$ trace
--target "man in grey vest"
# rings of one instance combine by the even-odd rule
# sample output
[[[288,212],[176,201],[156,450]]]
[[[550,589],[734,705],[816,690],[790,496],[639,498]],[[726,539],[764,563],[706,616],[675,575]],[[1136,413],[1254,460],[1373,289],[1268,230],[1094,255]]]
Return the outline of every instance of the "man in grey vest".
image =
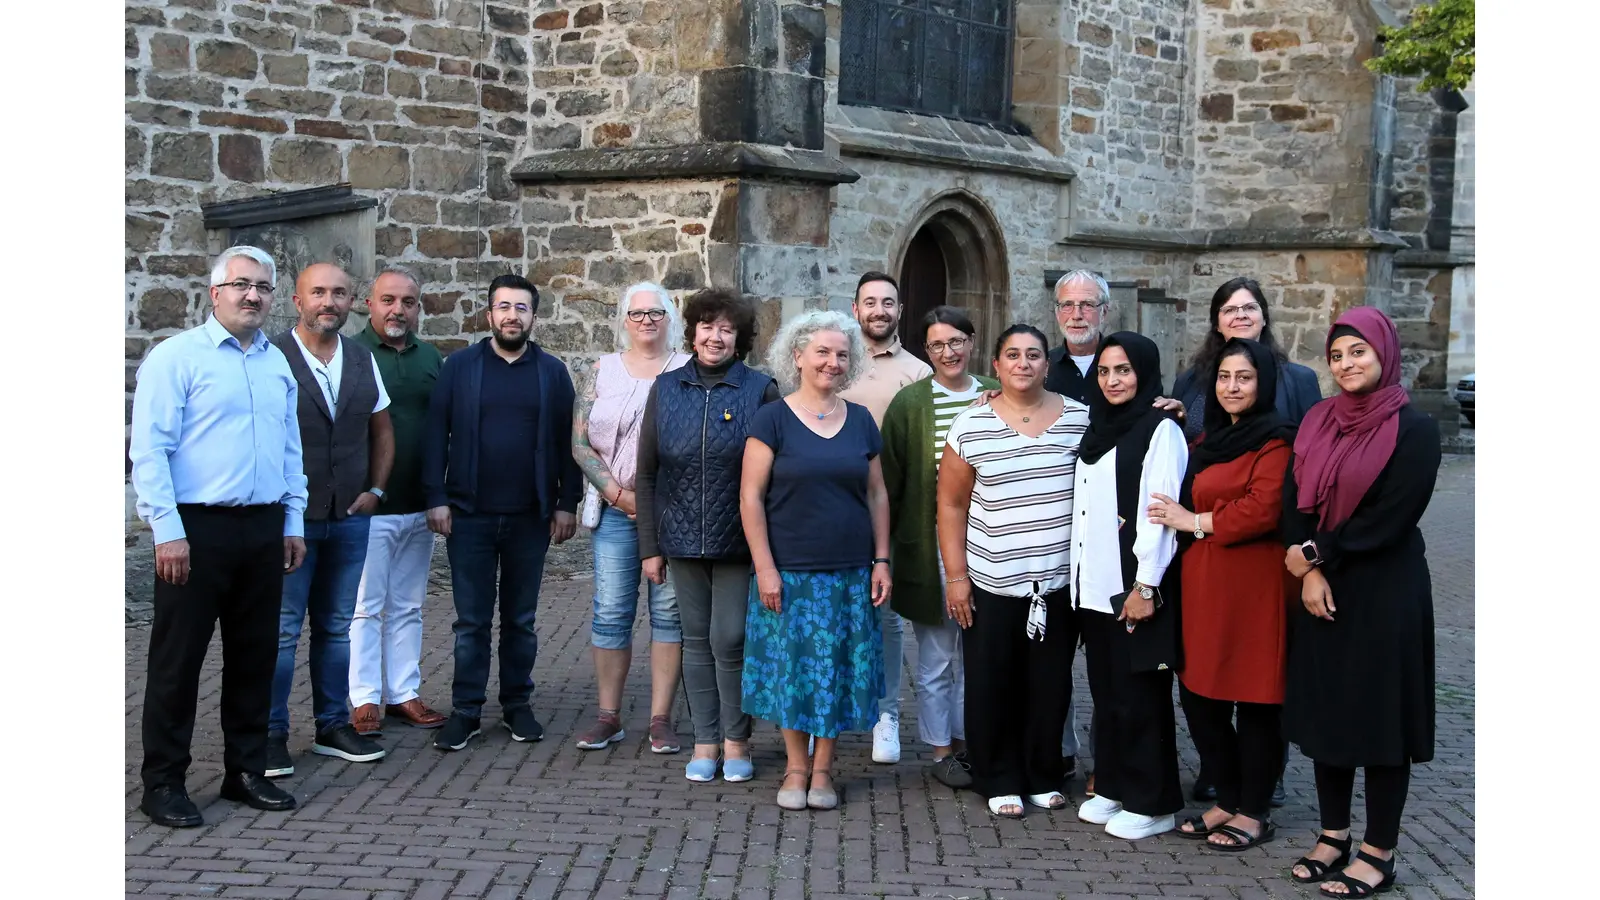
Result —
[[[288,701],[294,674],[296,647],[308,613],[312,627],[309,662],[315,724],[312,752],[356,762],[376,761],[387,753],[375,740],[357,734],[348,717],[350,631],[367,550],[371,517],[382,499],[394,458],[393,429],[386,409],[390,402],[370,350],[339,334],[351,310],[354,294],[349,276],[335,265],[320,263],[307,267],[297,278],[293,300],[300,319],[295,327],[271,339],[283,353],[298,385],[298,413],[308,494],[305,522],[306,562],[283,580],[279,641],[269,726],[267,777],[283,777],[295,771],[286,745],[289,726]]]

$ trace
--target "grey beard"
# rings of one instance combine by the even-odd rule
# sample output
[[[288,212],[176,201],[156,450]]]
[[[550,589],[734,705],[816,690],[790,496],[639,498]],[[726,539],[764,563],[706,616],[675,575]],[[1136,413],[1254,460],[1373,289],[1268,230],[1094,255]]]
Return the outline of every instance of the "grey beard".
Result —
[[[398,339],[404,337],[409,329],[404,325],[399,325],[385,324],[383,327],[383,334],[390,339]]]

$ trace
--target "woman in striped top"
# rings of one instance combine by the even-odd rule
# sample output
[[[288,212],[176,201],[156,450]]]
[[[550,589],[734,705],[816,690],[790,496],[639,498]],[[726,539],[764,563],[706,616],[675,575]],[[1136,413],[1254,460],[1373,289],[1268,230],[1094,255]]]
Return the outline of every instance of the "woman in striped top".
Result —
[[[882,425],[883,449],[881,457],[890,510],[890,559],[896,587],[891,599],[893,611],[913,623],[917,645],[917,695],[920,738],[932,748],[934,760],[929,770],[935,779],[953,788],[970,787],[971,777],[966,766],[962,687],[961,629],[947,613],[944,596],[944,577],[935,533],[937,473],[951,423],[985,391],[999,388],[996,381],[967,373],[967,363],[974,347],[974,327],[966,315],[952,306],[934,307],[923,320],[924,343],[936,372],[900,390],[887,408]]]
[[[962,411],[950,426],[938,480],[938,538],[946,572],[947,611],[964,630],[966,727],[973,788],[987,797],[991,813],[1012,819],[1023,816],[1023,795],[1036,806],[1059,810],[1067,801],[1058,790],[1063,775],[1059,744],[1067,710],[1071,672],[1078,631],[1068,592],[1074,473],[1079,442],[1088,425],[1088,407],[1043,388],[1048,365],[1046,337],[1029,325],[1013,325],[999,336],[993,358],[1002,393],[989,404]]]

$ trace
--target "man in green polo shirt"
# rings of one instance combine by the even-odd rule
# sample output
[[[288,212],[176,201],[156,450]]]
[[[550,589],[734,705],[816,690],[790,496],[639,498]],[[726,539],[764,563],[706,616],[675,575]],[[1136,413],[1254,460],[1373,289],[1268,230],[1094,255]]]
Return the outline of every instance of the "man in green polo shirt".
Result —
[[[384,712],[418,728],[437,728],[447,719],[426,705],[420,696],[421,611],[435,538],[427,525],[425,500],[421,484],[421,447],[430,394],[443,362],[434,345],[418,339],[421,285],[415,273],[401,266],[388,266],[375,278],[367,301],[370,313],[367,327],[354,339],[371,350],[391,401],[388,409],[394,430],[395,454],[387,492],[372,519],[367,556],[350,633],[350,699],[353,725],[359,734],[378,734]]]

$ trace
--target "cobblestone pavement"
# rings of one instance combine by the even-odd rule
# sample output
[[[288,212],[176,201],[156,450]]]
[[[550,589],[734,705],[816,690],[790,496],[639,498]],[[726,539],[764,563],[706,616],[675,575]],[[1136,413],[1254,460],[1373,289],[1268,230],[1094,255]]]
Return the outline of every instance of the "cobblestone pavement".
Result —
[[[837,777],[844,802],[838,811],[781,813],[772,800],[783,765],[780,737],[769,724],[758,728],[752,745],[758,773],[754,783],[690,785],[681,775],[686,755],[652,756],[642,738],[648,719],[648,686],[642,659],[631,678],[623,714],[630,737],[605,751],[581,752],[570,741],[594,710],[587,624],[591,586],[576,546],[544,584],[535,706],[548,735],[538,744],[511,743],[491,700],[484,735],[462,752],[445,755],[427,744],[431,734],[395,725],[383,736],[391,755],[377,764],[355,764],[309,754],[304,643],[294,698],[296,775],[285,781],[301,805],[288,813],[268,813],[220,800],[220,647],[213,646],[203,678],[189,789],[207,819],[203,828],[176,831],[154,827],[139,813],[138,742],[148,629],[131,613],[126,642],[126,890],[130,895],[331,899],[342,898],[829,898],[833,897],[1052,898],[1099,894],[1131,896],[1304,897],[1317,894],[1288,880],[1285,869],[1315,840],[1314,792],[1309,761],[1295,754],[1288,773],[1289,804],[1277,813],[1281,837],[1268,847],[1226,856],[1169,836],[1129,844],[1064,814],[1031,810],[1024,821],[996,821],[974,793],[956,793],[925,776],[926,750],[918,745],[908,676],[900,765],[873,765],[866,734],[842,739]],[[1438,755],[1414,772],[1401,845],[1399,895],[1417,898],[1472,897],[1474,888],[1473,459],[1448,456],[1425,525],[1435,579],[1438,674]],[[436,567],[426,614],[423,696],[435,707],[447,708],[451,659],[448,575]],[[1181,739],[1186,790],[1198,762],[1185,734]],[[1087,693],[1080,660],[1077,690]]]

